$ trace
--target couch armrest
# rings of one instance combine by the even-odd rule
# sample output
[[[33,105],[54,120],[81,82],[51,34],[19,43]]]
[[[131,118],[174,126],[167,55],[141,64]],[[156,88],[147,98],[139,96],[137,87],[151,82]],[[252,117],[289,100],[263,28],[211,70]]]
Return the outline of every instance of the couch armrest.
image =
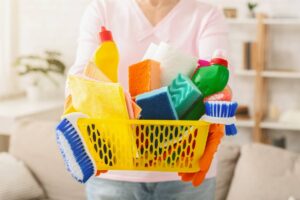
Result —
[[[235,169],[240,153],[240,146],[226,143],[223,142],[220,147],[218,157],[217,179],[216,194],[216,200],[225,200],[228,194]]]

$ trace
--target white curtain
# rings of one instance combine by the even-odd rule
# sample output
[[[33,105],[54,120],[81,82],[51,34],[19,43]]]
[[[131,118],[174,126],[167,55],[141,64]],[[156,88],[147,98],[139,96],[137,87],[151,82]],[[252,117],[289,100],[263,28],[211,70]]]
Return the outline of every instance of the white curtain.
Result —
[[[17,26],[18,28],[17,21],[17,0],[0,0],[0,96],[3,96],[15,93],[16,91],[16,81],[14,78],[15,76],[13,72],[13,63],[16,57],[17,51]]]

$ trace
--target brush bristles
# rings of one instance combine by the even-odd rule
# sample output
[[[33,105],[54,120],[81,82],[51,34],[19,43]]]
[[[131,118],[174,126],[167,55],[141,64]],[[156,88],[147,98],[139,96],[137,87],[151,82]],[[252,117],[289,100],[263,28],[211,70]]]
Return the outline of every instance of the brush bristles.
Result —
[[[202,118],[204,120],[213,123],[225,124],[225,131],[227,136],[237,135],[237,129],[234,123],[235,121],[235,114],[238,106],[237,102],[214,101],[210,101],[205,103],[206,113]]]
[[[210,101],[205,103],[206,113],[207,116],[214,117],[225,118],[234,117],[238,106],[237,102],[233,102],[217,101]]]
[[[229,125],[226,125],[225,128],[225,132],[227,136],[233,136],[237,134],[238,132],[236,126],[233,124]]]
[[[58,126],[56,130],[57,136],[57,142],[59,146],[60,151],[64,159],[65,164],[67,169],[76,180],[81,183],[85,183],[89,178],[95,174],[95,167],[92,160],[85,147],[80,135],[76,129],[73,125],[69,120],[65,118],[61,122]]]

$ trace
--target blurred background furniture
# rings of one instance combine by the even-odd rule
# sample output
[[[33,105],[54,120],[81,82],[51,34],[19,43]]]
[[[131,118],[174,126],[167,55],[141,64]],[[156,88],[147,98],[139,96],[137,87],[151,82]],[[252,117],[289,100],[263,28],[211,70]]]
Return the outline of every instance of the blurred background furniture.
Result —
[[[300,183],[300,155],[295,154],[287,151],[272,147],[255,144],[240,146],[225,143],[220,147],[217,183],[216,200],[236,200],[241,199],[245,200],[286,199],[291,196],[300,198],[300,194],[297,187]],[[54,130],[59,119],[50,121],[40,120],[24,120],[18,124],[11,137],[9,153],[18,159],[23,161],[30,170],[45,192],[46,198],[52,200],[81,200],[85,199],[84,186],[75,181],[66,170],[61,156],[56,143]],[[296,187],[290,186],[287,188],[285,184],[294,183]],[[276,165],[280,161],[286,163],[281,166]],[[276,185],[276,191],[269,189]],[[277,196],[281,198],[273,198]],[[250,190],[247,188],[254,188]]]
[[[49,120],[52,119],[57,119],[60,113],[62,113],[63,107],[63,98],[52,99],[41,101],[33,102],[24,97],[16,98],[17,99],[5,100],[0,102],[0,119],[1,123],[0,130],[0,151],[7,151],[8,147],[8,142],[9,138],[13,131],[15,127],[17,122],[24,119],[33,118]]]

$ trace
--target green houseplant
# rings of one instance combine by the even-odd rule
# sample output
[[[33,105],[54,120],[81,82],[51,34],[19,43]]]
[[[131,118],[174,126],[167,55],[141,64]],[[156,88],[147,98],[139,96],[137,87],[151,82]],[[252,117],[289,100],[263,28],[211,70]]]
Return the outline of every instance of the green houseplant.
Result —
[[[47,51],[42,55],[28,55],[17,58],[15,65],[19,76],[26,79],[26,85],[25,89],[28,97],[33,100],[38,100],[41,92],[41,83],[44,78],[48,79],[54,86],[58,88],[60,84],[54,76],[63,76],[65,72],[66,66],[61,60],[61,53],[54,51]]]
[[[259,3],[249,2],[248,1],[247,5],[249,13],[249,17],[254,18],[255,16],[255,9],[257,8],[258,4]]]

